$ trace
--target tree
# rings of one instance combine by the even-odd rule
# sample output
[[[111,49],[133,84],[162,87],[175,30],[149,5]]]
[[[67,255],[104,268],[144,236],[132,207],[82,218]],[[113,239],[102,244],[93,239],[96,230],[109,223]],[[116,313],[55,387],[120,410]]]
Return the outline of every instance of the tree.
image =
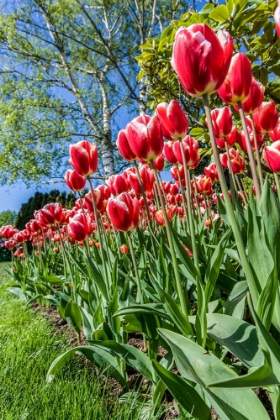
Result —
[[[0,214],[0,227],[8,225],[14,225],[17,215],[18,214],[14,211],[8,210],[4,211],[3,210]]]
[[[12,182],[20,178],[27,182],[53,176],[61,176],[68,143],[85,137],[93,140],[99,144],[102,167],[99,177],[107,177],[121,168],[116,156],[115,140],[119,125],[123,123],[124,116],[137,110],[142,114],[146,109],[146,81],[143,77],[140,82],[136,80],[138,67],[134,57],[138,52],[138,48],[150,37],[159,33],[169,21],[179,15],[187,6],[187,0],[89,0],[85,2],[77,0],[17,0],[12,4],[8,3],[4,6],[0,22],[0,52],[2,58],[0,68],[0,179],[1,183]]]

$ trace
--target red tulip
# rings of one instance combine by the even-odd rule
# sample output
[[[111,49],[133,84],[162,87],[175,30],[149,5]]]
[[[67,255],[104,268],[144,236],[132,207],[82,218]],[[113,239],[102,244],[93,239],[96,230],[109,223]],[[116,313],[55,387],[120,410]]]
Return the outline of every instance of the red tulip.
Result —
[[[85,140],[83,140],[73,145],[70,145],[69,149],[70,153],[70,163],[79,174],[85,177],[87,177],[96,172],[98,164],[98,153],[97,146]]]
[[[276,126],[273,130],[269,132],[269,135],[272,141],[274,142],[278,140],[280,140],[280,118],[279,118]]]
[[[63,218],[63,209],[61,204],[59,203],[51,203],[44,206],[43,209],[39,210],[40,211],[35,211],[34,215],[36,220],[43,226],[45,226],[49,227],[57,223],[59,224],[62,222]]]
[[[158,172],[161,172],[164,168],[164,158],[163,154],[161,155],[157,158],[154,161],[155,170]]]
[[[232,127],[232,115],[230,109],[227,107],[223,107],[225,108],[215,109],[211,111],[211,116],[213,124],[214,132],[215,137],[222,138],[226,137],[227,136],[231,133]]]
[[[265,147],[263,151],[263,157],[267,165],[271,171],[275,173],[280,174],[280,140],[273,142],[270,146]]]
[[[198,141],[191,137],[191,136],[187,136],[183,139],[182,143],[185,155],[187,165],[189,169],[195,169],[200,161],[200,157],[198,153],[198,149],[199,145]],[[183,157],[181,151],[181,146],[180,141],[175,141],[177,142],[174,142],[173,150],[175,155],[177,159],[180,164],[183,164]]]
[[[134,161],[136,158],[135,154],[132,151],[130,147],[129,142],[127,138],[125,130],[121,130],[118,135],[118,139],[116,143],[116,144],[121,155],[126,161]]]
[[[164,143],[164,154],[168,162],[174,165],[178,164],[179,163],[174,153],[174,149],[173,148],[174,143],[173,141],[169,141]]]
[[[253,77],[249,97],[243,102],[242,107],[245,114],[246,115],[250,115],[256,112],[262,103],[263,101],[264,96],[265,88],[255,77]],[[238,106],[236,105],[234,107],[238,112]]]
[[[177,195],[179,190],[178,186],[175,184],[171,184],[170,186],[169,193],[172,195]]]
[[[232,58],[229,70],[224,82],[217,92],[221,98],[225,103],[233,105],[239,102],[243,102],[249,97],[252,81],[252,74],[251,65],[250,61],[246,55],[242,53],[238,53]]]
[[[142,183],[143,188],[145,193],[151,192],[153,189],[155,178],[154,174],[149,167],[145,166],[144,166],[139,169],[140,176]],[[141,189],[137,174],[132,171],[128,173],[128,182],[137,194],[140,195],[141,193]]]
[[[170,172],[175,181],[179,181],[179,176],[180,176],[182,184],[185,188],[186,184],[186,179],[185,175],[184,168],[183,166],[175,166],[170,169]]]
[[[226,138],[216,138],[216,142],[219,148],[224,149],[226,149],[225,142],[230,147],[232,147],[236,141],[237,141],[240,136],[240,132],[238,130],[236,126],[233,126],[231,131],[229,135],[226,136]]]
[[[230,159],[233,173],[236,174],[240,174],[244,172],[246,164],[244,158],[240,155],[239,151],[233,148],[229,150]],[[225,153],[219,156],[223,167],[227,169],[228,169],[228,157],[227,153]]]
[[[108,201],[107,207],[107,211],[109,218],[116,229],[122,231],[127,231],[133,229],[138,225],[139,213],[139,204],[137,199],[131,198],[129,194],[123,193],[115,198]]]
[[[20,231],[14,234],[13,238],[16,243],[22,243],[28,241],[30,237],[28,230],[22,230],[24,231]]]
[[[186,136],[188,129],[188,122],[187,118],[178,102],[176,100],[172,100],[169,105],[166,103],[161,103],[157,106],[156,110],[156,114],[159,120],[162,130],[163,135],[166,139],[171,140],[178,140],[182,139]]]
[[[211,178],[211,179],[213,183],[218,181],[219,180],[216,165],[215,163],[211,163],[209,166],[204,168],[204,172],[206,176],[206,177]]]
[[[126,244],[124,244],[120,246],[120,252],[123,254],[128,254],[128,248]]]
[[[71,190],[76,192],[79,191],[83,190],[86,184],[86,178],[82,176],[75,170],[70,170],[69,168],[66,173],[64,178],[67,185]]]
[[[254,115],[253,113],[253,118],[256,129],[256,131],[262,134],[264,134],[274,130],[278,122],[279,117],[278,114],[275,104],[272,100],[271,102],[263,102],[260,106],[258,110]]]
[[[216,91],[220,87],[224,80],[228,71],[233,51],[233,42],[230,34],[226,31],[218,31],[218,37],[211,28],[204,24],[194,24],[186,28],[180,28],[176,33],[171,63],[183,87],[189,95],[196,97],[201,97],[205,94],[210,94]]]
[[[13,240],[8,240],[10,241],[5,241],[5,242],[4,244],[7,249],[11,250],[15,248],[16,244],[17,243]]]
[[[129,188],[129,186],[126,179],[124,175],[113,175],[106,181],[110,189],[112,194],[115,196],[120,194],[123,192],[127,192]]]
[[[40,223],[39,225],[38,221],[34,220],[30,220],[25,226],[27,230],[31,233],[34,233],[41,232],[42,229]]]
[[[199,176],[195,178],[197,190],[198,192],[207,196],[213,195],[211,194],[213,193],[212,186],[212,180],[206,176],[202,175]]]
[[[70,218],[68,226],[68,232],[71,237],[76,241],[82,241],[91,235],[91,234],[93,230],[93,226],[90,215],[89,214],[84,212],[85,213],[77,213],[74,217]]]
[[[13,237],[17,232],[20,232],[11,225],[7,225],[0,228],[0,236],[4,238],[5,239],[9,239]]]
[[[137,158],[142,161],[147,162],[154,161],[162,152],[164,144],[163,139],[161,128],[157,116],[151,117],[147,115],[143,115],[136,118],[127,124],[125,131],[128,142],[131,149]]]
[[[274,17],[276,29],[276,32],[279,38],[280,38],[280,1],[278,0],[278,6],[275,10]]]
[[[250,118],[251,117],[246,117],[247,130],[248,130],[249,137],[252,149],[255,150],[255,144],[253,131],[252,122]],[[249,153],[247,151],[247,146],[244,131],[242,130],[237,138],[237,141],[241,148],[245,153]],[[257,131],[256,138],[257,138],[258,150],[259,148],[260,150],[263,145],[264,141],[264,137],[261,133],[260,135]]]
[[[156,211],[154,216],[156,221],[158,225],[163,227],[164,226],[166,225],[162,209],[161,209],[157,211]],[[170,222],[171,221],[173,216],[174,212],[171,208],[168,208],[166,211],[167,218]]]

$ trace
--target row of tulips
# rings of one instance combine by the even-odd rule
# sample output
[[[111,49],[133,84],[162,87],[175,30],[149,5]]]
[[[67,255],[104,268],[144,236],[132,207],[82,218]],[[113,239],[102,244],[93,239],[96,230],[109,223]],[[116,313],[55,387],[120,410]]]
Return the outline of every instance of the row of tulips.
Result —
[[[135,395],[135,400],[142,408],[142,418],[156,418],[168,389],[177,402],[182,418],[210,420],[212,406],[222,419],[269,420],[269,415],[252,388],[267,388],[275,418],[280,420],[280,308],[279,278],[280,226],[279,218],[280,128],[278,112],[273,102],[263,102],[265,89],[252,75],[250,62],[243,53],[233,55],[233,40],[228,32],[222,30],[217,36],[209,26],[198,24],[178,30],[173,49],[172,65],[185,91],[191,96],[203,98],[214,160],[198,176],[196,172],[200,159],[199,142],[188,134],[188,119],[177,101],[159,104],[154,116],[142,115],[132,120],[118,135],[117,146],[122,157],[133,165],[120,174],[111,176],[104,184],[94,188],[91,178],[98,168],[98,151],[96,146],[85,140],[70,146],[70,164],[74,168],[66,172],[65,183],[80,196],[72,210],[63,209],[59,203],[49,204],[36,212],[24,231],[18,232],[10,225],[0,229],[0,233],[15,256],[12,272],[15,281],[9,290],[30,301],[53,304],[77,334],[79,345],[82,332],[89,345],[80,345],[59,356],[52,364],[47,375],[50,381],[76,353],[86,355],[102,373],[104,368],[125,389],[122,399],[131,398],[131,384],[128,374],[128,365],[148,380],[148,386]],[[241,117],[234,121],[229,107],[210,111],[207,96],[217,91],[224,102],[235,107]],[[160,176],[166,161],[172,165],[170,171],[173,181],[162,181]],[[266,172],[274,172],[275,185],[265,178],[262,157],[266,165]],[[28,258],[23,244],[31,240],[35,251]],[[143,352],[130,339],[141,333]],[[90,192],[83,197],[81,193],[88,181]],[[226,183],[225,171],[230,175]],[[248,186],[249,174],[253,180]],[[147,396],[143,405],[143,392]]]

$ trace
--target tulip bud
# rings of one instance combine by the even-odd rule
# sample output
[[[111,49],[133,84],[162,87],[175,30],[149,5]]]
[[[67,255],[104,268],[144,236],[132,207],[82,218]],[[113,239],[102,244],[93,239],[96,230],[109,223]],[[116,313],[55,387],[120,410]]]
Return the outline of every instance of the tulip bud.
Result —
[[[89,237],[93,230],[93,227],[91,219],[89,214],[87,213],[79,213],[74,216],[75,217],[70,218],[68,228],[69,235],[76,241],[80,242]]]
[[[229,150],[230,159],[233,173],[235,174],[239,174],[244,172],[245,168],[246,165],[245,160],[240,154],[238,150],[232,148],[232,149]],[[225,153],[219,156],[223,167],[227,169],[228,169],[228,157],[227,153]]]
[[[245,114],[246,115],[250,115],[256,112],[262,103],[263,101],[264,96],[265,88],[255,77],[253,77],[249,97],[243,102],[242,107]],[[234,107],[238,112],[238,106],[236,105]]]
[[[157,116],[152,117],[145,115],[136,118],[127,124],[125,131],[126,136],[130,147],[135,156],[142,161],[147,162],[154,161],[162,152],[164,144],[163,139],[161,128]]]
[[[232,58],[229,70],[224,82],[217,92],[223,101],[228,104],[234,105],[239,102],[243,102],[249,97],[252,81],[252,74],[251,65],[250,61],[246,55],[242,53],[238,53]]]
[[[180,28],[176,33],[171,63],[183,87],[190,96],[197,97],[201,97],[205,94],[210,94],[216,91],[220,87],[224,80],[228,71],[233,50],[233,42],[230,34],[226,31],[218,31],[218,37],[211,28],[204,24],[194,24],[186,28]]]
[[[232,128],[232,115],[230,109],[227,107],[223,107],[225,108],[215,109],[211,111],[211,118],[213,123],[214,135],[219,138],[228,136],[231,132]],[[207,119],[206,122],[207,124]]]
[[[178,141],[174,142],[174,146],[173,147],[174,153],[177,159],[180,164],[183,164],[183,157],[181,151],[181,144],[179,143],[182,143],[185,156],[187,165],[189,169],[195,169],[200,161],[200,157],[198,153],[198,149],[199,145],[198,141],[193,138],[189,136],[186,136],[183,140],[182,142]]]
[[[163,135],[166,139],[171,140],[178,140],[182,139],[186,136],[188,129],[188,122],[187,118],[178,102],[176,100],[172,100],[169,105],[166,103],[161,103],[157,106],[156,110],[156,114],[159,120],[162,130]]]
[[[133,229],[138,225],[139,213],[139,204],[137,199],[131,198],[129,194],[123,193],[115,198],[108,201],[107,207],[107,211],[109,218],[116,229],[122,231],[127,231]]]
[[[171,141],[167,141],[169,142],[164,143],[164,154],[168,162],[174,165],[178,164],[178,161],[174,153],[173,147],[174,143]]]
[[[66,173],[64,178],[67,185],[71,190],[76,192],[79,191],[83,190],[86,184],[86,178],[82,176],[75,170],[70,170],[69,168]]]
[[[211,163],[209,166],[204,168],[204,172],[206,176],[206,177],[211,178],[211,179],[213,183],[218,181],[219,179],[217,170],[216,165],[215,163]]]
[[[70,145],[69,149],[70,153],[70,163],[79,174],[85,177],[87,177],[96,172],[98,163],[98,153],[97,146],[85,140],[83,140],[73,145]]]
[[[213,195],[211,194],[213,193],[212,186],[212,182],[211,178],[209,178],[203,175],[201,175],[195,179],[196,183],[197,190],[198,192],[207,196]]]
[[[132,151],[130,147],[129,142],[127,138],[125,130],[121,130],[119,133],[117,142],[116,143],[118,149],[122,157],[127,161],[134,161],[136,158],[135,154]]]
[[[276,126],[273,130],[269,132],[269,135],[272,141],[274,142],[278,140],[280,140],[280,118],[279,118]]]
[[[113,195],[116,196],[122,193],[123,192],[127,192],[129,188],[129,186],[124,175],[112,175],[106,182],[108,185]]]
[[[120,246],[120,252],[123,254],[128,254],[128,248],[126,244],[124,244]]]
[[[271,144],[270,146],[264,147],[263,153],[263,157],[267,165],[271,171],[277,174],[280,174],[280,140],[278,140]]]
[[[157,172],[161,172],[164,168],[164,157],[165,156],[161,155],[156,159],[154,161],[154,165],[155,169]]]
[[[258,110],[254,115],[253,113],[253,118],[256,129],[256,131],[262,134],[268,133],[269,132],[273,130],[276,126],[278,122],[278,113],[274,102],[272,101],[270,102],[263,102],[260,106]]]

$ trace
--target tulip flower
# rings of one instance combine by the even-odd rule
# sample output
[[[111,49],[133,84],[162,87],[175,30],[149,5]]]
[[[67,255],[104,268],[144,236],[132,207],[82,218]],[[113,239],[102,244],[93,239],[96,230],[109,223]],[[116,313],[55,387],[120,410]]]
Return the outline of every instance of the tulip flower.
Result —
[[[136,160],[136,156],[135,155],[132,151],[130,147],[129,142],[127,138],[125,130],[121,130],[118,135],[118,139],[116,143],[118,149],[122,157],[127,161],[132,161]]]
[[[162,130],[163,135],[166,139],[171,140],[178,140],[182,139],[186,136],[188,129],[188,122],[187,118],[178,102],[176,100],[172,100],[169,105],[166,103],[161,103],[157,106],[156,110],[156,114],[159,120]]]
[[[239,102],[243,102],[249,97],[252,81],[252,74],[251,65],[250,61],[246,55],[242,53],[238,53],[232,58],[229,70],[224,82],[217,92],[223,101],[228,104],[234,105]]]
[[[17,232],[20,232],[11,225],[7,225],[0,228],[0,236],[4,238],[5,239],[9,239],[13,237]]]
[[[210,94],[216,91],[222,84],[225,78],[229,68],[233,50],[233,42],[230,34],[225,30],[219,31],[217,36],[211,28],[204,24],[194,24],[186,28],[180,28],[176,33],[172,57],[171,64],[177,75],[181,84],[188,94],[194,97],[201,97],[205,94]]]
[[[243,102],[242,107],[245,115],[250,115],[256,112],[262,103],[263,101],[264,96],[265,88],[255,77],[253,77],[249,97]],[[234,107],[238,112],[238,106],[236,105]]]
[[[244,158],[240,155],[239,151],[233,148],[232,147],[229,151],[230,159],[233,173],[236,174],[240,174],[244,172],[246,164]],[[227,169],[228,169],[228,157],[227,153],[225,153],[219,156],[223,167]]]
[[[24,231],[20,231],[14,234],[13,238],[16,243],[22,243],[28,241],[30,237],[28,230],[22,230]]]
[[[43,209],[39,210],[40,211],[35,211],[34,215],[39,224],[43,226],[49,227],[57,223],[59,224],[62,222],[63,218],[63,209],[61,204],[59,203],[51,203],[44,206]]]
[[[27,230],[31,233],[34,233],[41,232],[41,225],[37,222],[39,221],[34,220],[30,220],[25,226]]]
[[[155,177],[153,172],[148,166],[144,166],[140,168],[139,172],[142,183],[143,188],[145,193],[148,193],[152,191],[154,186]],[[128,174],[128,181],[129,185],[133,188],[136,193],[136,194],[140,195],[141,193],[141,189],[137,174],[133,171],[129,172],[127,172]]]
[[[177,185],[175,184],[171,184],[169,189],[169,193],[172,195],[177,195],[179,191],[179,189]]]
[[[112,193],[115,197],[123,192],[127,192],[129,188],[129,186],[126,179],[124,175],[113,175],[106,181]]]
[[[68,232],[71,237],[76,241],[82,241],[90,236],[93,230],[93,226],[90,215],[87,213],[77,213],[74,217],[70,218],[68,226]]]
[[[280,174],[280,140],[273,142],[270,146],[265,147],[263,151],[263,157],[267,165],[271,171],[277,174]]]
[[[164,146],[163,137],[160,125],[157,116],[151,117],[147,115],[139,116],[126,125],[125,133],[128,140],[129,145],[132,151],[139,160],[146,162],[154,161],[158,156],[162,154],[163,146]]]
[[[175,166],[170,169],[170,172],[175,181],[179,181],[179,177],[181,178],[182,184],[185,188],[186,184],[186,179],[185,172],[183,166],[179,166],[177,167]]]
[[[164,158],[163,154],[159,156],[159,157],[154,160],[154,165],[155,169],[157,172],[161,172],[164,168]]]
[[[116,229],[122,231],[128,231],[135,228],[138,224],[139,214],[139,203],[136,198],[132,199],[130,195],[126,193],[122,193],[117,197],[113,199],[109,199],[107,206],[107,211],[109,218]]]
[[[279,118],[276,126],[273,130],[269,132],[269,135],[272,141],[274,142],[278,140],[280,140],[280,118]]]
[[[70,170],[69,168],[66,173],[64,178],[67,185],[71,190],[77,192],[83,190],[86,184],[86,178],[82,176],[75,170]]]
[[[179,163],[174,153],[173,147],[174,143],[173,141],[169,141],[165,143],[164,144],[164,154],[168,162],[174,165],[178,164]]]
[[[98,153],[97,146],[85,140],[83,140],[73,145],[70,145],[69,149],[70,153],[70,163],[79,174],[85,177],[87,177],[96,172],[98,164]]]
[[[124,244],[120,246],[120,252],[123,254],[128,254],[128,248],[126,244]]]
[[[278,114],[275,104],[272,100],[271,102],[263,102],[260,106],[258,110],[254,115],[253,113],[253,119],[256,129],[256,131],[262,134],[264,134],[274,130],[278,122],[279,117]]]
[[[204,168],[204,172],[206,176],[206,177],[211,178],[211,179],[213,183],[218,182],[219,179],[218,176],[217,168],[215,163],[211,163],[209,166]]]
[[[7,249],[11,250],[15,248],[16,244],[16,241],[12,240],[8,240],[10,241],[5,241],[4,245]]]
[[[255,150],[255,144],[253,131],[252,122],[250,118],[246,116],[246,121],[249,138],[252,149],[253,150]],[[241,148],[246,154],[247,152],[248,154],[246,141],[244,131],[242,130],[239,134],[237,138],[237,142]],[[263,145],[265,139],[263,135],[257,132],[256,135],[257,143],[259,151]]]
[[[182,143],[185,155],[187,165],[189,169],[195,169],[200,161],[200,157],[198,153],[198,149],[199,145],[198,141],[191,137],[191,136],[187,136],[183,139]],[[174,142],[173,150],[175,155],[177,159],[180,164],[183,164],[183,157],[181,151],[181,146],[180,141],[175,141],[177,142]]]
[[[205,175],[201,175],[195,179],[196,183],[197,190],[198,192],[207,196],[213,195],[211,194],[213,193],[212,186],[212,180],[206,176]]]
[[[278,6],[275,10],[274,17],[276,29],[276,32],[279,38],[280,38],[280,1],[278,0]]]
[[[223,108],[215,109],[211,111],[211,116],[213,124],[214,133],[215,137],[222,138],[226,137],[227,136],[231,133],[232,127],[232,115],[230,110],[227,106]],[[207,121],[206,119],[206,123],[207,125]]]

